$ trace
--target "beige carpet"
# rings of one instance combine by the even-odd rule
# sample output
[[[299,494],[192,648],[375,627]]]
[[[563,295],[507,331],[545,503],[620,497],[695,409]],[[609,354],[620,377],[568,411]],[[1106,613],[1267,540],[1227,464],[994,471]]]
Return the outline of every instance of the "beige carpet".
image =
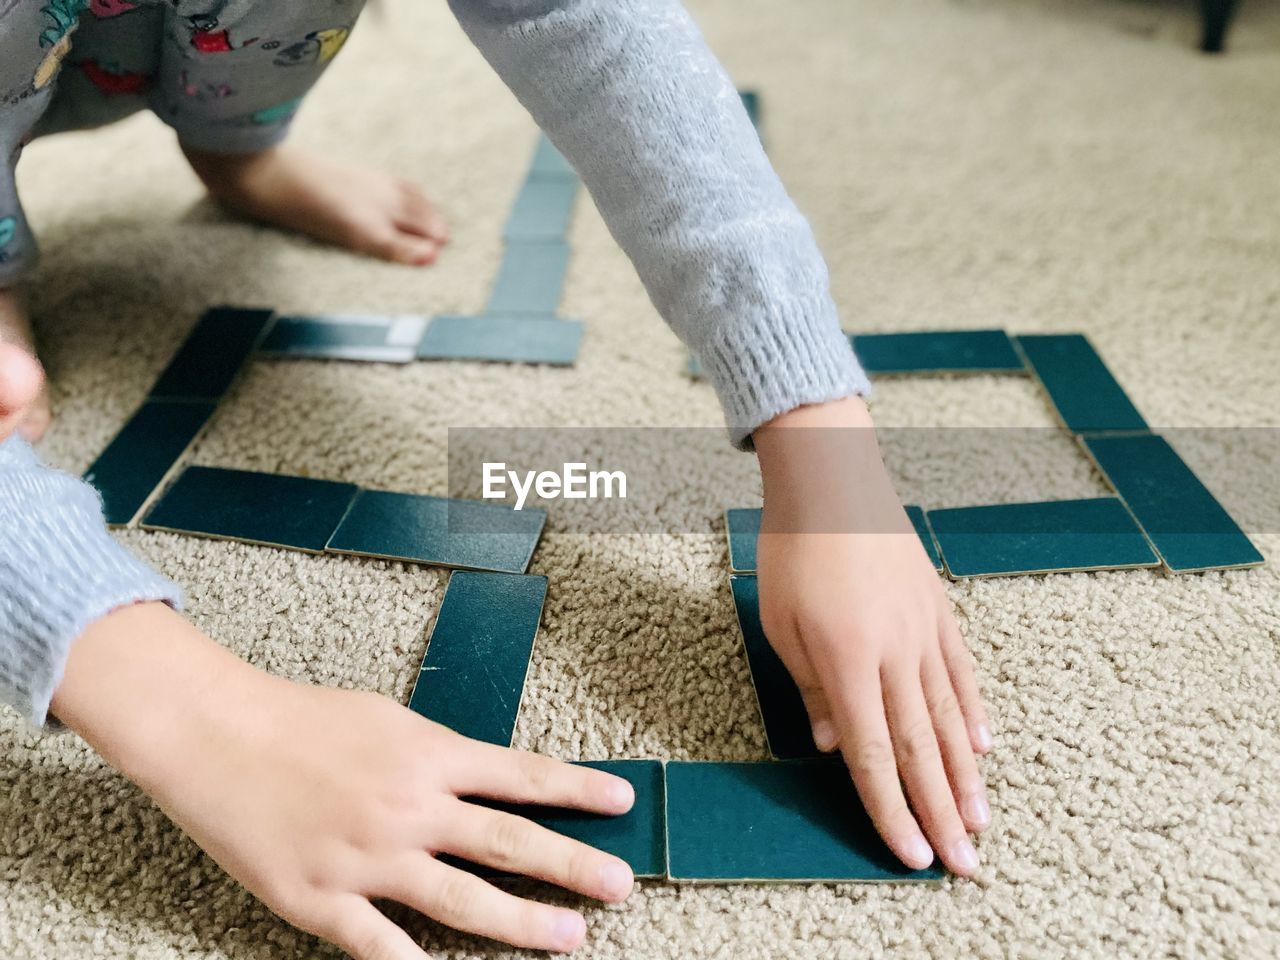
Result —
[[[770,151],[828,251],[847,327],[871,330],[1002,325],[1014,330],[1086,330],[1152,422],[1180,426],[1278,426],[1280,349],[1280,19],[1269,3],[1246,1],[1226,59],[1198,57],[1189,2],[696,0],[695,12],[740,83],[762,91]],[[986,581],[951,588],[996,722],[998,749],[986,765],[996,809],[979,880],[930,888],[840,886],[698,888],[646,885],[623,907],[591,910],[587,957],[1136,956],[1275,957],[1280,942],[1280,560],[1259,571],[1172,578],[1146,572]],[[533,142],[533,125],[461,35],[442,4],[392,0],[365,23],[304,114],[297,141],[424,179],[449,213],[456,239],[439,267],[423,272],[383,266],[229,221],[207,206],[164,130],[149,118],[32,147],[20,180],[45,251],[34,300],[61,416],[44,451],[66,469],[82,470],[132,410],[205,305],[225,301],[293,309],[422,312],[478,309],[497,263],[500,229]],[[682,378],[683,349],[661,324],[590,206],[577,216],[565,312],[590,324],[580,364],[572,371],[445,365],[256,364],[195,456],[200,462],[333,477],[392,489],[443,492],[447,425],[716,425],[719,414],[709,388]],[[726,587],[727,560],[714,507],[686,521],[699,535],[590,540],[550,533],[534,560],[552,584],[516,743],[560,756],[762,757],[763,739]],[[269,960],[336,955],[269,915],[76,739],[34,739],[7,713],[0,723],[0,956],[10,960],[103,958]],[[237,653],[281,675],[407,697],[445,578],[440,571],[132,532],[122,539],[189,588],[191,616]],[[1051,424],[1043,403],[1026,382],[983,380],[883,384],[875,406],[884,424]],[[1226,431],[1185,454],[1252,530],[1280,531],[1275,483],[1256,443]],[[997,495],[1088,493],[1101,488],[1070,447],[995,470]],[[936,504],[997,499],[983,470],[957,470],[919,454],[894,460],[909,496]],[[422,925],[424,940],[441,956],[498,956],[498,948]],[[733,479],[712,502],[750,503],[750,484]],[[1280,558],[1280,536],[1261,536],[1259,546]]]

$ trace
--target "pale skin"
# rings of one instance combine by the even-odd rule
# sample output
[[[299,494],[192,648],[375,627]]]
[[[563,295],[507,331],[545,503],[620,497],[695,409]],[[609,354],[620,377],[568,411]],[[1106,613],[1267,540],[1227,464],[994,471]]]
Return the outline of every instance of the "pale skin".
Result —
[[[531,824],[464,801],[472,795],[621,814],[634,800],[626,781],[557,761],[469,741],[379,696],[305,686],[274,678],[235,658],[162,604],[143,604],[111,612],[75,642],[51,711],[143,789],[230,874],[289,922],[335,943],[357,960],[425,960],[426,954],[370,902],[379,898],[402,902],[447,925],[528,948],[568,952],[583,943],[587,929],[582,914],[516,897],[437,860],[444,852],[542,879],[603,901],[625,900],[634,885],[626,863]],[[937,856],[957,875],[972,876],[979,862],[969,835],[989,826],[990,812],[976,758],[992,748],[992,736],[967,651],[941,584],[893,491],[864,402],[852,397],[786,412],[754,432],[764,485],[765,511],[759,554],[762,617],[767,634],[802,690],[818,746],[841,754],[879,833],[905,864],[925,867]],[[380,174],[348,169],[282,148],[247,157],[187,156],[216,197],[247,216],[389,260],[420,265],[432,263],[448,236],[440,216],[416,187]],[[43,378],[17,294],[0,290],[0,440],[15,431],[37,440],[50,420]]]

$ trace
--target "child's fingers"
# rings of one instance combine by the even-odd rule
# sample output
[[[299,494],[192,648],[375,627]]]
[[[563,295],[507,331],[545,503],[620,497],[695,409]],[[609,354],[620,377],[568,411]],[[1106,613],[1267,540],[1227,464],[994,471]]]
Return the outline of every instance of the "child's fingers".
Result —
[[[503,872],[539,879],[590,897],[612,902],[623,900],[632,892],[634,880],[629,866],[619,859],[545,828],[521,817],[463,802],[451,805],[439,850],[462,858],[472,863],[493,867]]]
[[[459,753],[460,762],[450,779],[450,788],[457,796],[478,796],[518,803],[528,803],[609,814],[622,814],[631,809],[635,799],[634,788],[624,779],[592,768],[573,765],[547,757],[464,739],[467,748]]]
[[[355,960],[427,960],[427,954],[400,928],[363,897],[350,896],[346,905],[334,914],[331,925],[332,932],[327,935],[338,947]]]
[[[979,771],[956,694],[941,657],[937,653],[927,656],[922,666],[921,676],[926,700],[956,804],[966,827],[970,832],[978,833],[986,829],[990,822],[990,810],[982,777]]]
[[[43,384],[43,371],[39,363],[31,353],[16,345],[0,342],[0,418],[7,419],[20,415],[38,396]]]
[[[839,745],[839,735],[825,691],[800,638],[791,631],[776,627],[768,635],[768,639],[799,689],[811,726],[813,741],[820,751],[830,752]]]
[[[12,344],[0,343],[0,442],[4,442],[21,425],[29,407],[37,398],[43,385],[43,372],[37,360],[25,349]]]
[[[959,813],[943,762],[941,748],[923,691],[918,668],[914,664],[911,670],[899,668],[886,673],[884,702],[899,771],[912,807],[916,812],[925,834],[948,868],[960,876],[971,876],[977,869],[978,859]]]
[[[924,869],[933,863],[934,853],[911,812],[903,792],[892,741],[886,719],[882,688],[877,671],[873,669],[856,673],[835,673],[830,678],[829,696],[834,704],[841,737],[841,749],[860,799],[882,839],[900,860],[915,869]]]
[[[972,655],[969,651],[948,606],[944,605],[940,627],[940,637],[942,653],[951,682],[964,715],[971,745],[975,753],[984,754],[992,749],[993,741],[988,718],[977,683]]]
[[[377,894],[406,905],[449,927],[498,940],[521,948],[568,952],[580,945],[586,934],[585,921],[578,912],[516,897],[465,871],[451,867],[423,854],[421,859],[402,869],[379,886]]]

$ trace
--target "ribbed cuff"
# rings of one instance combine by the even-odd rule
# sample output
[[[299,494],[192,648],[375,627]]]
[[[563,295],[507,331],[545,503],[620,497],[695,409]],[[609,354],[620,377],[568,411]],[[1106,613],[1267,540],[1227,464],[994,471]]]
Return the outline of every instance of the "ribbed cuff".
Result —
[[[767,310],[734,317],[732,323],[722,324],[698,356],[703,370],[719,396],[732,442],[741,449],[750,449],[753,430],[774,418],[800,406],[822,403],[853,395],[868,395],[871,385],[854,354],[849,337],[840,330],[832,304],[827,300],[773,302]]]
[[[28,445],[15,437],[0,446],[0,698],[17,708],[35,727],[45,726],[52,694],[59,684],[72,643],[91,623],[117,608],[139,602],[162,601],[176,608],[181,606],[181,590],[128,553],[106,532],[98,494],[83,481],[41,465]]]

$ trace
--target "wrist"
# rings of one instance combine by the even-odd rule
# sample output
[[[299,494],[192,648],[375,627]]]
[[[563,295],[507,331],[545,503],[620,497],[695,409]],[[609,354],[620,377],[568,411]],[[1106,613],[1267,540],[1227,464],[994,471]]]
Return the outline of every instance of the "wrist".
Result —
[[[763,425],[753,436],[762,474],[767,519],[795,525],[795,533],[802,529],[830,531],[856,529],[854,524],[865,523],[869,511],[895,510],[899,505],[880,452],[872,419],[862,397],[851,396],[836,401],[797,408]]]
[[[201,732],[238,722],[254,698],[271,695],[258,689],[271,679],[217,645],[164,603],[140,603],[117,609],[91,624],[72,645],[62,681],[55,692],[51,706],[53,714],[92,745],[106,760],[154,797],[164,793],[166,783],[181,773]]]

